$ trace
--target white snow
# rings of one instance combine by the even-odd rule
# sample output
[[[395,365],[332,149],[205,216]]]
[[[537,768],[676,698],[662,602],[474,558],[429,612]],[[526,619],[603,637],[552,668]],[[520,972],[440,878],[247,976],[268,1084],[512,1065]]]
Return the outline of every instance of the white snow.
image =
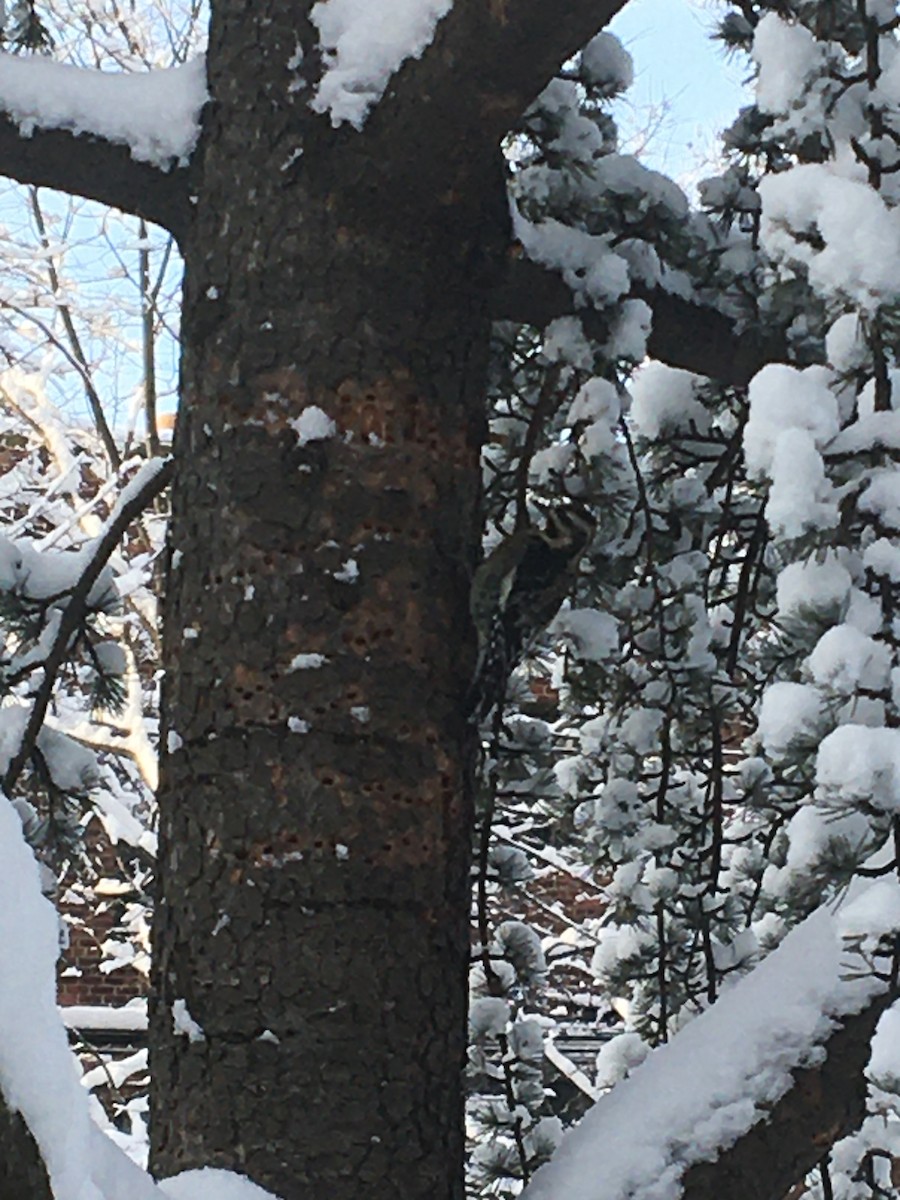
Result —
[[[757,104],[763,112],[779,114],[790,108],[792,102],[802,90],[807,79],[819,70],[823,59],[824,48],[802,24],[788,23],[773,13],[767,13],[759,22],[754,33],[753,54],[759,69],[756,91]]]
[[[680,1180],[692,1163],[710,1160],[749,1130],[792,1085],[791,1070],[818,1061],[818,1045],[829,1035],[835,1017],[859,1010],[880,986],[870,978],[847,976],[847,960],[835,916],[823,907],[790,933],[778,949],[722,996],[713,1007],[680,1031],[670,1043],[658,1049],[608,1096],[601,1099],[574,1130],[566,1136],[552,1161],[540,1170],[523,1193],[523,1200],[677,1200]]]
[[[748,471],[755,477],[770,474],[774,464],[777,442],[785,432],[792,429],[803,430],[809,433],[816,448],[824,446],[838,432],[838,417],[836,400],[818,368],[799,369],[783,364],[768,364],[754,377],[749,387],[750,415],[744,434],[744,444]]]
[[[900,929],[900,888],[896,880],[887,878],[873,883],[852,901],[843,907],[839,916],[839,927],[843,936],[853,938],[864,937],[875,941]]]
[[[571,428],[583,422],[590,422],[599,420],[607,422],[617,421],[620,415],[621,401],[619,392],[613,383],[601,377],[595,377],[583,384],[577,393],[569,409],[567,416],[567,423]]]
[[[511,1018],[509,1001],[501,997],[486,996],[474,998],[470,1003],[468,1017],[470,1038],[480,1039],[505,1033]]]
[[[171,1200],[279,1200],[275,1196],[244,1177],[232,1172],[210,1168],[182,1172],[159,1183],[160,1200],[167,1196]]]
[[[838,524],[838,512],[831,484],[827,478],[823,459],[807,429],[789,429],[780,432],[775,444],[771,467],[771,483],[765,512],[770,529],[776,538],[799,538],[809,529],[830,528]]]
[[[41,892],[37,862],[23,838],[20,818],[6,797],[0,793],[0,1090],[8,1106],[21,1112],[39,1148],[49,1176],[55,1200],[102,1200],[102,1195],[91,1180],[90,1129],[87,1100],[79,1084],[79,1073],[56,1007],[55,970],[59,946],[57,913]]]
[[[544,330],[542,351],[549,362],[560,362],[589,371],[594,367],[594,350],[591,343],[585,335],[580,318],[573,316],[555,318]]]
[[[140,999],[119,1007],[73,1005],[60,1007],[59,1012],[66,1029],[91,1030],[146,1031],[148,1026],[147,1005],[146,1000]]]
[[[762,244],[777,259],[806,265],[811,284],[826,297],[848,298],[867,311],[896,297],[900,288],[896,262],[900,261],[900,217],[865,180],[840,177],[833,165],[805,164],[777,174],[767,175],[759,186],[763,205]]]
[[[64,593],[71,591],[92,561],[96,547],[96,541],[89,542],[76,551],[58,550],[40,550],[24,538],[14,541],[0,535],[0,588],[36,600],[60,597],[56,603],[62,606]],[[112,570],[105,565],[89,593],[88,601],[91,606],[102,607],[117,595]]]
[[[577,304],[604,306],[619,300],[630,288],[628,265],[624,258],[612,250],[606,237],[590,234],[552,219],[534,223],[526,220],[513,205],[513,230],[530,259],[560,272],[572,291]]]
[[[890,813],[900,812],[900,730],[854,724],[845,724],[832,731],[820,744],[816,762],[816,775],[821,799],[837,807],[869,806]]]
[[[708,427],[709,421],[705,408],[697,396],[698,377],[686,371],[655,362],[646,363],[636,374],[628,386],[632,397],[631,417],[637,432],[649,439],[655,439],[665,432],[685,429],[692,423],[702,430]]]
[[[619,632],[617,620],[610,614],[593,609],[569,609],[561,612],[553,622],[550,631],[552,635],[560,637],[570,643],[575,657],[586,661],[599,662],[609,658],[619,650]]]
[[[370,110],[381,98],[391,77],[407,58],[419,58],[433,39],[438,22],[451,10],[453,0],[321,0],[310,10],[310,20],[317,28],[326,66],[311,103],[315,111],[329,114],[334,127],[346,122],[361,130]]]
[[[626,90],[631,86],[634,78],[634,67],[632,57],[617,37],[603,30],[593,38],[581,52],[580,59],[582,73],[587,81],[605,95],[610,96]]]
[[[336,581],[344,583],[354,583],[358,580],[360,572],[357,561],[353,558],[349,558],[341,565],[340,569],[333,573],[333,577]]]
[[[812,559],[790,563],[779,574],[776,585],[776,598],[778,614],[781,618],[797,616],[806,609],[843,614],[850,597],[852,582],[849,570],[830,553],[822,562]]]
[[[881,1016],[871,1043],[871,1055],[866,1073],[876,1084],[887,1090],[896,1091],[900,1090],[900,1004],[895,1003]]]
[[[636,1033],[626,1032],[613,1038],[602,1047],[597,1056],[596,1065],[596,1086],[601,1089],[611,1087],[618,1083],[646,1059],[651,1049],[648,1043]]]
[[[317,653],[301,653],[294,656],[288,669],[292,671],[318,669],[325,665],[328,661],[325,655]]]
[[[186,1036],[191,1043],[197,1043],[205,1041],[205,1034],[202,1028],[191,1015],[186,1000],[178,997],[171,1006],[173,1031],[177,1035]]]
[[[890,673],[890,652],[883,642],[879,642],[849,624],[843,623],[832,627],[820,639],[807,661],[808,668],[815,682],[836,692],[850,694],[861,686],[875,692],[887,687]]]
[[[774,683],[764,693],[760,708],[757,733],[768,755],[779,758],[797,740],[810,738],[816,730],[822,716],[822,697],[815,688],[804,684],[783,681]]]
[[[826,338],[826,351],[829,363],[837,371],[842,373],[858,369],[867,359],[868,353],[858,315],[854,313],[846,313],[837,318],[829,329]]]
[[[298,443],[302,446],[314,441],[325,440],[334,436],[337,431],[337,427],[334,421],[318,406],[307,406],[298,417],[287,422],[296,431]]]
[[[36,57],[23,58],[0,53],[0,105],[27,137],[37,129],[63,129],[127,145],[133,158],[150,163],[164,170],[187,162],[198,137],[200,111],[207,100],[204,58],[197,58],[184,65],[168,69],[130,73],[77,68]]]

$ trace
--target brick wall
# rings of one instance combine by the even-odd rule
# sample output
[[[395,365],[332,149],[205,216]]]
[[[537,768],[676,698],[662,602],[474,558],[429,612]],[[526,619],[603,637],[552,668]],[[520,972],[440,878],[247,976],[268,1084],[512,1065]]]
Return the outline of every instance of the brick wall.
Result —
[[[59,909],[67,924],[69,935],[69,947],[61,954],[58,965],[58,1000],[61,1005],[88,1005],[119,1006],[136,997],[147,995],[146,977],[130,966],[120,967],[110,972],[100,971],[100,964],[103,958],[100,947],[117,927],[123,905],[121,897],[104,894],[102,881],[121,878],[116,852],[103,832],[99,822],[95,820],[88,826],[87,839],[90,857],[97,870],[96,890],[89,887],[80,888],[86,903],[77,903],[65,879],[60,888]]]

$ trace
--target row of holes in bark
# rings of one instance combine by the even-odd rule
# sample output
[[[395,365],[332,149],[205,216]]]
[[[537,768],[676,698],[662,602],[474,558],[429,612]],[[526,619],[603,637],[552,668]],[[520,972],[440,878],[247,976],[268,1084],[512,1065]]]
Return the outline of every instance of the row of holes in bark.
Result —
[[[360,785],[360,791],[367,795],[374,793],[384,797],[387,792],[387,786],[381,782],[371,783],[367,782]],[[339,782],[337,776],[326,770],[318,773],[319,782],[325,787],[337,786]],[[455,788],[455,781],[451,775],[443,772],[439,777],[439,789],[444,792],[450,791]],[[393,791],[388,798],[394,802],[416,803],[417,797],[398,791]]]

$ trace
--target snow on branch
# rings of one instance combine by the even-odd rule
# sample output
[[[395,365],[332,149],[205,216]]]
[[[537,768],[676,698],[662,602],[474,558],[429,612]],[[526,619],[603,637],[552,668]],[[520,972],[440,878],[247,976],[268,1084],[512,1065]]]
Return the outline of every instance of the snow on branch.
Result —
[[[41,660],[43,675],[15,751],[10,753],[3,774],[3,787],[7,794],[11,792],[41,737],[46,737],[45,720],[57,677],[68,655],[72,639],[94,603],[109,560],[117,548],[128,526],[169,483],[173,472],[172,460],[151,460],[122,492],[102,535],[84,554],[77,579],[61,590],[51,583],[52,595],[62,592],[66,601],[53,624],[51,642]],[[40,586],[40,579],[32,579],[40,555],[34,554],[27,583],[31,586]],[[27,669],[32,669],[34,663],[28,662]]]
[[[430,45],[405,61],[391,80],[388,94],[368,117],[367,132],[407,147],[410,160],[435,165],[462,152],[464,162],[480,157],[480,151],[495,152],[498,142],[567,60],[577,52],[623,8],[627,0],[485,0],[481,3],[456,2],[452,8],[435,0],[407,0],[425,10],[449,10],[436,25]]]
[[[420,56],[432,40],[437,23],[452,7],[453,0],[320,0],[310,11],[310,20],[319,30],[321,50],[326,64],[311,105],[316,112],[329,112],[333,126],[348,122],[358,129],[362,128],[369,110],[382,96],[391,76],[407,58]]]
[[[28,138],[36,129],[63,129],[127,146],[133,158],[166,171],[177,165],[186,166],[199,134],[199,114],[207,98],[204,60],[199,57],[184,65],[147,72],[109,72],[72,66],[41,59],[0,54],[0,106],[17,125],[21,134]]]
[[[840,913],[820,908],[785,938],[783,944],[709,1009],[656,1051],[626,1080],[596,1104],[525,1191],[522,1200],[679,1200],[727,1195],[735,1200],[781,1195],[825,1154],[832,1143],[862,1119],[866,1108],[862,1073],[868,1058],[869,1036],[890,998],[885,980],[859,967],[846,948],[841,932],[855,905]]]
[[[116,73],[80,68],[44,60],[0,54],[0,172],[21,182],[57,188],[135,213],[180,234],[188,214],[185,171],[199,132],[199,115],[207,97],[203,59],[197,59],[181,67],[142,73]]]
[[[646,302],[653,312],[653,323],[647,346],[648,354],[661,362],[735,386],[745,386],[765,363],[786,358],[786,347],[776,336],[767,337],[752,328],[741,332],[732,319],[714,308],[657,287],[632,283],[628,295]],[[509,320],[544,328],[559,317],[578,314],[589,337],[602,345],[610,332],[605,315],[589,307],[579,307],[575,295],[560,272],[518,254],[510,257],[504,277],[492,295],[492,314],[496,320]]]

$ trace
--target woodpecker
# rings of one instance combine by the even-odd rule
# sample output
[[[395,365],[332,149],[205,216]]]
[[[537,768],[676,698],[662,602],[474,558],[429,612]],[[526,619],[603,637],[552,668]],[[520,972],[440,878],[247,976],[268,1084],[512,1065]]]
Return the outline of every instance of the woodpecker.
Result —
[[[477,568],[472,585],[470,607],[478,638],[478,654],[470,711],[480,721],[504,700],[508,679],[543,630],[550,624],[569,592],[583,554],[593,536],[595,524],[587,510],[573,506],[549,510],[544,527],[530,526],[515,531],[495,548]]]

